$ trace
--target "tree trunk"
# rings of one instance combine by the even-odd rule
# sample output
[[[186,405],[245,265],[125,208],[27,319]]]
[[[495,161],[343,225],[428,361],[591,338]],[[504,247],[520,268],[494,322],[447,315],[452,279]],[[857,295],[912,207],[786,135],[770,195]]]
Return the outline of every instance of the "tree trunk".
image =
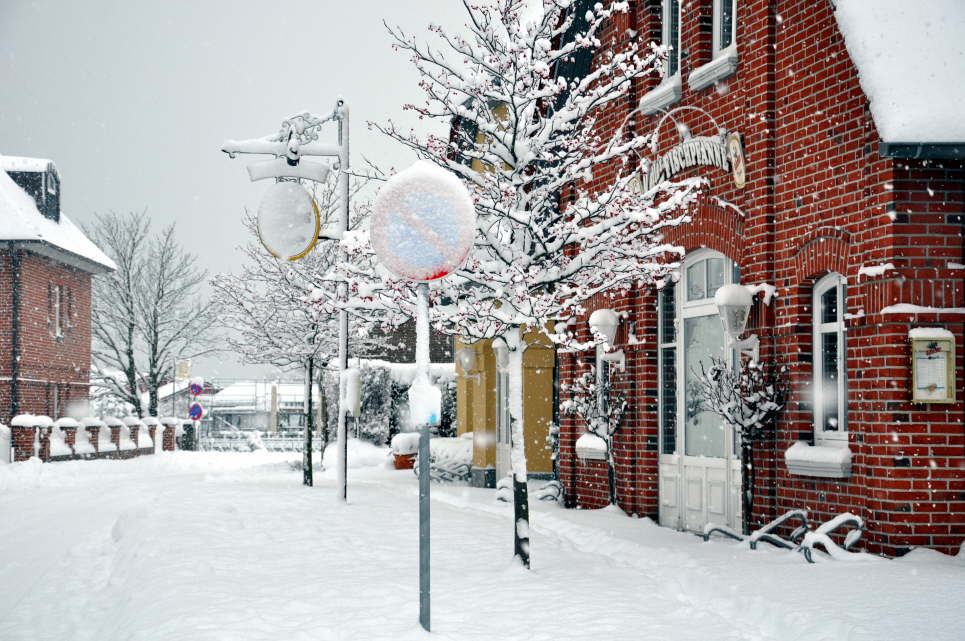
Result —
[[[742,529],[744,535],[749,535],[751,530],[753,503],[754,481],[753,456],[753,450],[752,443],[748,442],[748,439],[743,439],[741,446],[741,467],[742,511]]]
[[[509,348],[509,406],[511,418],[511,457],[513,473],[514,505],[514,554],[525,568],[530,569],[529,513],[528,507],[527,468],[525,449],[525,437],[523,411],[523,356],[526,346],[519,328],[513,328],[503,337]]]
[[[314,357],[309,357],[307,361],[307,366],[305,390],[305,404],[306,422],[304,435],[303,454],[303,485],[311,487],[313,484],[312,451],[312,438],[314,427],[313,393],[314,381]]]
[[[327,396],[325,392],[324,369],[322,369],[318,378],[318,383],[320,391],[320,411],[318,432],[321,440],[320,447],[320,471],[324,471],[324,454],[329,444],[329,432],[328,428],[329,420]]]

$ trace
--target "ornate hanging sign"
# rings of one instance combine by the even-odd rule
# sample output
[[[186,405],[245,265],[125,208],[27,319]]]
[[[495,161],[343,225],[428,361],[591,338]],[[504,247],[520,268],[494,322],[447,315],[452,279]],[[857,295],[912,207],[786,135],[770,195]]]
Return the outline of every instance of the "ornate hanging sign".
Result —
[[[733,174],[734,184],[739,188],[743,188],[746,182],[746,171],[742,145],[739,134],[733,132],[726,136],[702,136],[690,138],[680,143],[652,162],[647,173],[642,176],[641,185],[642,191],[647,191],[685,169],[696,166],[712,166]]]

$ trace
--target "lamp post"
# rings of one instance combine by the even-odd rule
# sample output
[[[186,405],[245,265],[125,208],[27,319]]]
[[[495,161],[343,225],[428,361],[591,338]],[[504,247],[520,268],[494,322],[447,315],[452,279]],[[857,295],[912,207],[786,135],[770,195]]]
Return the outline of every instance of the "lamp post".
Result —
[[[279,132],[262,138],[236,141],[227,140],[221,150],[233,158],[238,154],[266,154],[275,156],[273,160],[262,161],[249,166],[248,171],[252,181],[273,178],[278,182],[288,179],[305,179],[323,183],[332,168],[330,164],[305,160],[305,155],[336,158],[339,172],[336,190],[339,198],[338,219],[335,226],[319,227],[318,210],[312,201],[316,216],[303,229],[313,228],[307,246],[281,254],[277,252],[278,247],[269,246],[259,223],[259,236],[271,255],[290,260],[301,258],[313,249],[318,240],[340,240],[348,230],[349,220],[349,107],[340,96],[330,115],[322,116],[307,113],[299,114],[284,121]],[[339,493],[343,501],[347,501],[347,445],[344,371],[348,368],[348,316],[342,304],[337,313],[338,334],[339,406],[337,416],[337,463]],[[324,124],[333,120],[338,123],[337,145],[318,143],[318,132]],[[259,208],[259,221],[263,213],[286,216],[297,216],[298,212],[278,211],[278,207]],[[348,284],[340,281],[337,286],[337,300],[344,304],[347,300]],[[337,259],[342,262],[348,256],[340,246]],[[292,198],[290,189],[288,193],[278,193],[277,198]],[[292,220],[294,224],[305,225],[306,220]],[[297,203],[298,193],[293,196]]]

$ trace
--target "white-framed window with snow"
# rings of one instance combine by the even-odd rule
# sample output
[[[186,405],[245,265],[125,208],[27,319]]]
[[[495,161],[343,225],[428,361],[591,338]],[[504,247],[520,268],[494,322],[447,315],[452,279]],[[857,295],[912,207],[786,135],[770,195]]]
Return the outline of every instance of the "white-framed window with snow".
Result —
[[[496,379],[496,410],[497,428],[496,432],[497,444],[507,446],[511,445],[511,415],[509,405],[509,373],[505,371],[501,371],[497,370]]]
[[[640,111],[645,115],[655,114],[679,102],[682,94],[682,87],[680,71],[681,49],[680,17],[681,15],[680,0],[663,0],[662,4],[661,25],[661,43],[667,47],[667,57],[664,72],[664,77],[661,83],[642,97],[639,107]]]
[[[722,53],[735,44],[737,33],[737,20],[738,0],[714,0],[713,15],[713,57],[717,58]]]
[[[663,0],[662,15],[662,44],[668,47],[665,78],[670,79],[677,76],[679,83],[681,41],[680,34],[680,0]]]
[[[64,316],[65,316],[63,288],[61,285],[55,285],[51,283],[48,286],[48,325],[52,336],[57,339],[63,338],[64,334]]]
[[[813,409],[815,433],[815,441],[847,441],[846,338],[844,318],[846,303],[846,281],[840,274],[832,273],[823,277],[815,284],[813,298],[813,388],[814,398]]]
[[[725,456],[725,452],[733,452],[735,445],[728,430],[723,430],[717,417],[700,409],[695,393],[694,379],[701,365],[709,366],[712,358],[733,359],[733,353],[726,353],[723,329],[714,299],[717,289],[726,284],[740,282],[739,266],[721,253],[706,248],[689,253],[684,263],[679,282],[664,286],[658,293],[658,385],[659,389],[658,408],[660,423],[660,454],[683,454],[687,456]]]
[[[738,15],[739,5],[738,0],[713,0],[712,31],[712,55],[710,61],[693,70],[688,77],[688,83],[693,90],[699,90],[712,86],[736,72],[738,64],[737,46],[738,32]]]

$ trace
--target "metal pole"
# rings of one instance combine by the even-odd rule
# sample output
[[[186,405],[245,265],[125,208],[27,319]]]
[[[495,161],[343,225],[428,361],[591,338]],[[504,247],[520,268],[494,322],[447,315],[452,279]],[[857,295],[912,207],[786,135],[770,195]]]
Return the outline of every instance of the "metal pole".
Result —
[[[420,623],[426,631],[430,630],[430,498],[429,472],[430,468],[429,423],[422,423],[419,444],[419,569],[420,591]],[[429,316],[428,311],[428,283],[419,283],[417,290],[418,294],[418,308],[416,316],[417,330],[417,337],[423,337],[428,335]],[[425,382],[429,381],[429,360],[428,356],[429,346],[417,343],[417,367],[416,378],[424,377]]]
[[[346,309],[338,310],[339,337],[338,342],[339,401],[337,421],[337,446],[338,454],[337,476],[342,500],[347,502],[347,435],[344,373],[348,366],[348,322]],[[347,172],[350,166],[349,145],[349,110],[341,96],[337,103],[336,110],[338,115],[339,172],[337,190],[340,201],[338,226],[343,233],[349,230],[349,177]],[[343,303],[347,301],[347,282],[338,284],[338,300]],[[348,259],[346,253],[340,249],[338,254],[340,262]]]

